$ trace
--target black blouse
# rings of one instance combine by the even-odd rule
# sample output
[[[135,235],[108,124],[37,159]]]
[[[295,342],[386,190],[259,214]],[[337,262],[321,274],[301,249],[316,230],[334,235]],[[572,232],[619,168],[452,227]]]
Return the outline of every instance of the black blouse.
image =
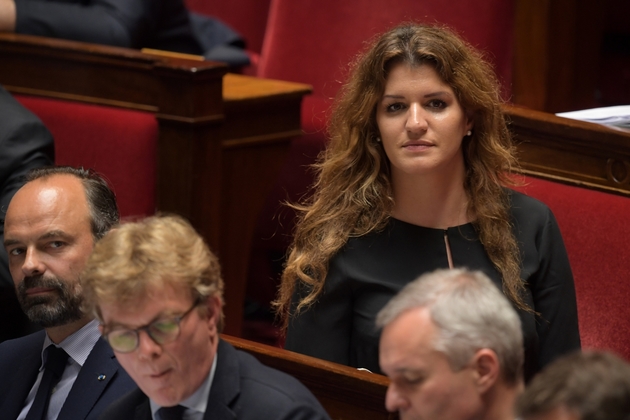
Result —
[[[445,242],[447,235],[454,266],[483,271],[500,289],[503,285],[500,275],[491,262],[472,224],[468,224],[443,230],[422,227],[391,218],[384,230],[352,239],[331,259],[323,292],[313,306],[289,321],[285,349],[355,367],[363,367],[379,373],[378,346],[380,333],[375,326],[375,315],[401,288],[421,274],[449,267]],[[516,237],[521,251],[522,265],[521,278],[526,281],[525,302],[541,315],[519,311],[524,336],[525,354],[525,378],[529,379],[544,366],[560,355],[580,348],[575,292],[572,273],[561,235],[554,216],[547,206],[532,198],[510,190],[512,220]],[[293,306],[305,292],[304,287],[298,287],[293,299]]]

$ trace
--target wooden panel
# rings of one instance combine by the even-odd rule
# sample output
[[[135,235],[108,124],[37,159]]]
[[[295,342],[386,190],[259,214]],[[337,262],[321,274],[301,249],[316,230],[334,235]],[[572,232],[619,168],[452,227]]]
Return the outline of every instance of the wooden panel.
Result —
[[[608,0],[516,0],[514,65],[513,76],[513,103],[534,109],[549,112],[559,112],[594,107],[598,105],[598,95],[597,91],[602,44]]]
[[[518,145],[519,159],[523,173],[623,195],[630,195],[630,132],[619,130],[596,124],[563,118],[547,113],[506,106],[504,110],[510,122],[510,128]]]
[[[389,380],[384,376],[363,371],[353,368],[254,342],[224,335],[221,337],[237,348],[253,355],[262,363],[268,366],[284,372],[300,380],[318,399],[333,419],[359,420],[398,419],[397,414],[387,412],[385,408],[385,396]]]

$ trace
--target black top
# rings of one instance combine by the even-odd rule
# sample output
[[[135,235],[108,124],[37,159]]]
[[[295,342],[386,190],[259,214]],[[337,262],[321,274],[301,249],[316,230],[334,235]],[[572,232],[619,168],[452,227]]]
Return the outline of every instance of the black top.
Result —
[[[491,262],[472,224],[468,224],[443,230],[422,227],[391,218],[384,230],[351,239],[331,260],[323,292],[313,306],[290,321],[285,345],[286,349],[354,367],[363,367],[375,372],[380,372],[378,361],[378,345],[380,333],[375,326],[375,315],[401,288],[421,274],[449,267],[444,236],[448,236],[454,266],[485,272],[499,288],[502,284],[501,277]],[[546,205],[534,199],[510,190],[512,221],[522,255],[521,277],[526,281],[527,292],[523,299],[541,316],[519,311],[524,334],[525,356],[525,374],[526,380],[559,355],[580,348],[575,293],[572,274],[565,248],[555,218]],[[293,305],[305,290],[299,286],[294,296]]]

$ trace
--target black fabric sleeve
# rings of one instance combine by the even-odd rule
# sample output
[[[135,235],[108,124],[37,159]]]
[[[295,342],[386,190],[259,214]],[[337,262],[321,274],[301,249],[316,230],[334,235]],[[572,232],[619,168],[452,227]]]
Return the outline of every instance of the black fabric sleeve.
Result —
[[[0,219],[4,219],[9,202],[15,193],[24,184],[24,177],[29,170],[34,168],[51,165],[54,161],[54,147],[52,135],[40,120],[36,116],[26,109],[4,89],[0,86]],[[14,288],[8,269],[7,255],[3,245],[4,237],[4,225],[3,221],[0,226],[0,282],[9,287]]]
[[[154,33],[159,20],[161,0],[91,0],[86,2],[78,3],[55,1],[16,0],[16,32],[20,33],[131,48],[142,48],[148,43],[147,37]]]
[[[317,301],[309,308],[301,311],[298,315],[291,318],[288,327],[285,348],[291,351],[350,366],[350,353],[353,313],[353,302],[350,284],[341,268],[332,262],[324,288]],[[292,306],[296,307],[298,299],[306,295],[306,286],[300,283],[294,295]]]
[[[547,209],[546,222],[537,239],[539,248],[540,268],[535,279],[530,280],[535,310],[540,314],[537,318],[537,330],[540,341],[540,346],[538,362],[540,369],[558,357],[581,347],[579,332],[576,297],[573,277],[568,257],[558,225],[551,211]]]

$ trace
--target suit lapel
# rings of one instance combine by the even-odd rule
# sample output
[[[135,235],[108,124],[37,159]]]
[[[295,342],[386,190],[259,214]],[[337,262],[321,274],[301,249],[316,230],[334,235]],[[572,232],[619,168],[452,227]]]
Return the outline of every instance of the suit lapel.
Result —
[[[45,334],[43,331],[33,338],[33,343],[25,347],[23,354],[16,361],[16,369],[12,372],[3,372],[3,380],[4,386],[0,392],[2,395],[2,402],[0,405],[0,413],[3,418],[13,419],[17,418],[22,409],[27,396],[36,380],[41,364],[41,353]]]
[[[236,413],[232,410],[231,405],[240,393],[240,370],[236,351],[228,344],[220,339],[218,347],[217,354],[218,359],[214,378],[212,383],[204,420],[227,420],[236,419]]]
[[[88,414],[106,388],[109,383],[117,373],[119,366],[115,361],[113,352],[107,343],[100,337],[80,371],[74,384],[67,398],[67,401],[73,401],[73,404],[64,404],[57,420],[76,420],[86,418]]]

